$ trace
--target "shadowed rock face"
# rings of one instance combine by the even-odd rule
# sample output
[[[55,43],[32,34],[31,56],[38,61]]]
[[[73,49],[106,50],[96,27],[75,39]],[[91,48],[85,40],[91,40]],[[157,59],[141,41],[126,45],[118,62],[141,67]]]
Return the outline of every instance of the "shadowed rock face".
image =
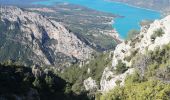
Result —
[[[49,19],[39,14],[31,12],[15,7],[5,7],[1,9],[0,26],[1,27],[0,34],[1,41],[0,46],[0,53],[2,53],[0,60],[12,59],[23,62],[27,64],[28,63],[35,64],[35,62],[40,64],[51,65],[59,65],[66,64],[69,62],[74,62],[78,60],[84,60],[88,59],[90,55],[93,51],[91,48],[78,38],[72,33],[67,30],[64,26],[57,22]]]

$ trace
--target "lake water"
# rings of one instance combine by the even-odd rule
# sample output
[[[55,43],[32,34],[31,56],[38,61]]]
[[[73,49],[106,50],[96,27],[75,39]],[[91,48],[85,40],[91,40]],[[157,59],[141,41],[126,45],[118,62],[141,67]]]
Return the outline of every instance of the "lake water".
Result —
[[[149,10],[141,8],[139,8],[127,5],[127,4],[115,2],[111,2],[106,0],[46,0],[48,1],[43,1],[33,2],[33,4],[49,5],[53,5],[58,2],[63,2],[67,3],[80,5],[86,7],[99,11],[107,12],[118,15],[123,16],[125,17],[120,18],[116,18],[114,23],[113,26],[119,33],[121,38],[126,38],[128,31],[134,29],[140,29],[140,24],[139,26],[140,21],[144,20],[144,19],[148,20],[152,20],[159,19],[160,17],[160,13],[156,11]]]

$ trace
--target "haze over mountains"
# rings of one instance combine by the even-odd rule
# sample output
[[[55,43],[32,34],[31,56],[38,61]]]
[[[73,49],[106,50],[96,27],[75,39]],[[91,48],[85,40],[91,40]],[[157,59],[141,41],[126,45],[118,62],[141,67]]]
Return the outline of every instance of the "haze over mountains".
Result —
[[[164,12],[162,11],[170,11],[170,0],[134,0],[136,1],[132,0],[112,0],[110,1],[115,1],[127,3],[135,6],[140,7],[151,9],[160,11]]]
[[[41,1],[39,0],[23,0],[25,1],[21,0],[1,0],[0,3],[3,4],[26,4],[27,2],[27,4],[31,2],[32,1]],[[42,1],[44,0],[40,0]]]

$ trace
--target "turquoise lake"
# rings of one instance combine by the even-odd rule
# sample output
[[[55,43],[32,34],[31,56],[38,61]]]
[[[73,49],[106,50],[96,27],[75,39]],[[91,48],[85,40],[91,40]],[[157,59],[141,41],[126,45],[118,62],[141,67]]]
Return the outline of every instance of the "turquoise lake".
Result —
[[[115,2],[111,2],[106,0],[46,0],[48,1],[44,1],[32,2],[32,4],[35,4],[48,5],[48,6],[56,4],[54,3],[62,2],[72,4],[76,4],[82,6],[90,8],[98,11],[107,12],[117,15],[123,16],[125,17],[120,18],[116,18],[114,23],[113,26],[119,33],[121,38],[126,38],[128,31],[134,29],[140,29],[140,24],[139,26],[140,21],[145,20],[152,20],[159,19],[161,17],[160,12],[155,11],[142,8],[139,8],[135,7],[122,3]]]

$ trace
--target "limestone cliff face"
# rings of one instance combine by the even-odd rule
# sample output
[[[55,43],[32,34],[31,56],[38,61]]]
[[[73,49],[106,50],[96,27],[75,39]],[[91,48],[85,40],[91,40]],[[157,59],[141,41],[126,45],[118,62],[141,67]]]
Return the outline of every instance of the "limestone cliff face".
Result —
[[[4,37],[5,41],[2,41],[0,47],[1,45],[1,50],[3,51],[2,47],[7,48],[4,46],[16,45],[14,44],[21,46],[20,48],[14,47],[16,51],[12,54],[10,54],[8,58],[17,58],[14,60],[23,59],[21,56],[26,55],[24,58],[30,62],[34,63],[35,62],[42,64],[51,65],[59,65],[60,62],[69,62],[77,59],[80,60],[84,60],[89,58],[91,53],[93,52],[93,49],[92,49],[82,41],[74,35],[74,33],[69,32],[62,24],[50,19],[46,18],[46,17],[36,13],[27,11],[16,7],[4,7],[2,8],[1,9],[0,20],[1,24],[1,28],[5,28],[0,33],[1,37],[0,38]],[[30,52],[26,52],[25,50],[29,51]],[[11,43],[9,45],[9,42],[13,42]]]
[[[153,50],[157,47],[161,47],[161,46],[169,43],[170,41],[170,16],[168,16],[163,19],[154,21],[153,23],[147,26],[142,27],[141,30],[140,34],[133,39],[129,41],[126,41],[118,45],[117,46],[113,53],[113,55],[112,66],[110,67],[105,68],[100,82],[101,90],[106,92],[112,89],[116,86],[116,81],[121,81],[120,85],[123,85],[125,77],[129,74],[132,74],[134,70],[133,68],[129,68],[125,73],[118,75],[114,74],[112,70],[117,68],[114,67],[118,64],[118,60],[120,60],[128,66],[131,67],[132,59],[129,61],[127,61],[126,57],[131,56],[135,56],[135,53],[141,54],[145,54],[145,51],[148,50]],[[155,32],[159,30],[161,30],[161,31],[163,34],[159,36],[157,36],[153,38],[153,35],[155,35]]]
[[[99,88],[98,87],[96,83],[95,80],[93,80],[90,76],[88,79],[84,80],[84,85],[86,90],[91,91],[95,91]]]

